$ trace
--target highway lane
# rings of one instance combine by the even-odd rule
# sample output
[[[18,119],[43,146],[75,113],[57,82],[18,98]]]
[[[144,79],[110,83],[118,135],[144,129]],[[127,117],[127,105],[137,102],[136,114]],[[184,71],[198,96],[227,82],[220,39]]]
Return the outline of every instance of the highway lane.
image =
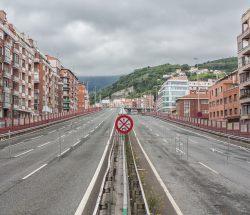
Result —
[[[27,142],[21,143],[11,146],[23,150],[23,144],[25,145],[27,153],[23,154],[18,152],[20,156],[10,159],[1,159],[0,172],[0,202],[6,198],[2,195],[6,195],[15,188],[22,189],[22,184],[23,180],[27,180],[37,174],[38,171],[45,171],[42,169],[47,169],[50,164],[58,161],[58,166],[63,159],[56,158],[60,154],[59,152],[58,135],[48,130],[46,131],[38,131],[37,134],[39,138],[31,139],[29,137]],[[87,119],[84,117],[73,120],[74,123],[71,130],[71,125],[65,128],[61,128],[63,137],[61,137],[62,146],[61,153],[68,151],[70,156],[73,152],[72,149],[78,150],[74,144],[82,144],[83,149],[85,145],[87,146],[90,139],[94,137],[94,141],[103,138],[103,140],[96,141],[105,145],[104,140],[109,137],[102,138],[104,136],[98,134],[99,130],[105,130],[105,132],[110,132],[110,124],[114,119],[114,111],[106,110],[94,115],[90,115]],[[11,194],[10,197],[13,199],[18,198],[19,194],[17,192],[15,195]],[[16,214],[12,211],[7,213],[10,208],[10,204],[6,209],[6,214]],[[95,145],[97,151],[101,150],[98,145]],[[4,205],[0,206],[0,211],[5,207]],[[90,143],[88,147],[92,148],[93,147]],[[5,147],[0,151],[6,151]],[[98,161],[98,157],[93,158]],[[54,138],[56,138],[54,141],[50,141]],[[49,139],[50,143],[46,144]],[[63,157],[68,156],[66,153]],[[73,167],[72,170],[77,171]],[[67,123],[63,124],[67,126]],[[88,172],[84,173],[88,175]],[[30,191],[31,194],[34,191]],[[92,166],[93,169],[94,161]],[[28,213],[23,212],[24,214]]]
[[[223,143],[220,138],[216,139],[208,135],[180,127],[175,124],[168,123],[156,118],[139,116],[134,116],[135,124],[135,130],[146,152],[153,163],[164,182],[171,192],[174,198],[184,214],[220,214],[224,213],[233,214],[250,214],[250,164],[249,162],[250,154],[249,150],[228,144],[226,139]],[[188,147],[186,145],[188,137]]]

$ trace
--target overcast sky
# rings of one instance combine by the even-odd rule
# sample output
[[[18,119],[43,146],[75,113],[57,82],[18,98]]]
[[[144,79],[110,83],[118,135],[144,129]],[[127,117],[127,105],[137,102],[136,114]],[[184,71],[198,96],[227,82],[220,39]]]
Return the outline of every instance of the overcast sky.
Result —
[[[0,7],[6,11],[8,20],[12,23],[21,31],[25,32],[36,41],[39,48],[43,53],[58,56],[64,66],[70,68],[78,75],[112,75],[129,73],[138,68],[166,63],[195,64],[194,57],[198,58],[199,63],[209,60],[232,56],[236,56],[236,38],[241,30],[240,18],[242,14],[250,7],[249,0],[0,0]]]

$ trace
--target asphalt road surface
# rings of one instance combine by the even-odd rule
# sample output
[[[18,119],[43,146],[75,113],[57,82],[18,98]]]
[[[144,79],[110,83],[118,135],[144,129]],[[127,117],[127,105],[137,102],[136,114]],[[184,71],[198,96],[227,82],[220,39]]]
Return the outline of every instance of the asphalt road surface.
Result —
[[[177,124],[169,123],[153,117],[135,115],[133,118],[135,122],[135,131],[143,147],[164,183],[167,187],[181,210],[183,214],[191,215],[224,214],[236,215],[245,214],[250,214],[250,151],[244,148],[232,145],[229,140],[222,140],[218,138],[186,128],[178,126]]]
[[[74,214],[94,174],[102,155],[112,129],[117,112],[116,110],[108,109],[100,112],[63,122],[33,133],[14,138],[10,140],[11,147],[8,147],[8,141],[0,142],[0,215],[6,215],[51,214],[55,215]]]

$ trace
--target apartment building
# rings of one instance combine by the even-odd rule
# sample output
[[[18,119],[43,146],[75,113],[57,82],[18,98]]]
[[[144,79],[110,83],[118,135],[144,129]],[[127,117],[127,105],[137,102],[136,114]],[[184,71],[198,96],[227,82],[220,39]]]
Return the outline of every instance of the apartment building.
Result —
[[[165,82],[160,89],[158,93],[158,98],[157,102],[156,107],[157,112],[169,112],[169,113],[174,109],[176,108],[176,100],[180,97],[187,95],[189,91],[189,85],[188,80],[186,76],[180,76],[176,77],[172,77]]]
[[[77,92],[78,98],[78,111],[83,111],[85,108],[85,104],[86,90],[86,86],[81,82],[79,82],[78,85],[78,94]]]
[[[56,69],[57,68],[53,68],[48,59],[49,58],[40,52],[41,51],[36,50],[34,64],[34,70],[35,68],[34,77],[34,107],[35,113],[39,114],[54,113],[58,113],[59,111],[58,105],[59,97],[58,99],[59,83],[60,77]]]
[[[209,120],[223,121],[234,122],[238,122],[240,118],[240,113],[239,92],[239,84],[238,71],[234,71],[234,72],[222,78],[216,82],[213,86],[209,88]]]
[[[48,55],[46,55],[47,59],[49,62],[51,66],[55,72],[59,77],[57,89],[58,91],[57,95],[58,111],[60,114],[63,110],[63,85],[62,81],[60,77],[60,72],[62,68],[62,66],[60,60],[58,58]]]
[[[238,49],[238,68],[240,80],[239,91],[240,89],[240,95],[241,117],[241,123],[245,123],[250,125],[250,9],[247,10],[242,16],[241,20],[242,30],[241,34],[237,37]]]
[[[209,108],[209,95],[206,93],[196,94],[198,93],[194,93],[178,98],[176,101],[176,114],[179,116],[183,117],[200,118],[207,119],[209,115],[208,116]]]
[[[72,71],[68,69],[64,68],[63,67],[60,71],[60,77],[63,84],[63,91],[62,96],[63,100],[62,102],[63,104],[62,111],[66,112],[71,111],[76,111],[78,106],[78,79]]]
[[[209,81],[189,81],[189,93],[193,93],[197,92],[201,93],[205,93],[209,90],[207,89],[212,86],[215,82],[215,80],[211,79],[207,80]]]
[[[6,117],[10,118],[23,117],[28,116],[33,114],[34,110],[34,81],[33,83],[34,75],[34,57],[35,53],[33,47],[33,40],[29,39],[25,34],[18,32],[16,28],[12,24],[7,21],[6,13],[2,10],[0,10],[0,46],[1,64],[0,66],[1,70],[0,91],[1,93],[0,118],[4,118]]]

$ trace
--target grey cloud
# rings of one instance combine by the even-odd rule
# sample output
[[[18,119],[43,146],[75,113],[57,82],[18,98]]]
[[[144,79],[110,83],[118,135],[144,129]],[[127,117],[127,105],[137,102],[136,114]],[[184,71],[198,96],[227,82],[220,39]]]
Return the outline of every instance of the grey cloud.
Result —
[[[69,67],[79,75],[98,75],[121,74],[131,72],[136,68],[163,63],[187,63],[194,64],[193,58],[198,57],[200,62],[225,57],[236,55],[236,37],[240,30],[240,20],[242,13],[248,9],[249,5],[246,0],[212,0],[208,1],[196,0],[121,0],[75,0],[71,1],[53,0],[36,0],[32,1],[26,0],[1,0],[0,7],[7,12],[9,21],[16,25],[20,29],[36,40],[41,51],[52,55],[59,56],[65,67]]]

